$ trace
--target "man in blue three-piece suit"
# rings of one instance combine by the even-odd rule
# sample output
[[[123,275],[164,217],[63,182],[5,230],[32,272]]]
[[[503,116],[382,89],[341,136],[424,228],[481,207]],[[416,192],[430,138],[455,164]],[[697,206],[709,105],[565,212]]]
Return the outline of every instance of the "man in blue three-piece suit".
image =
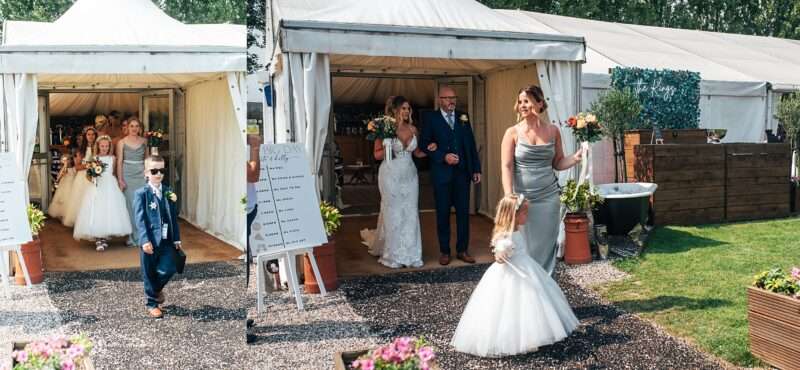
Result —
[[[457,230],[456,258],[468,263],[474,263],[475,259],[468,254],[469,236],[469,203],[471,182],[479,183],[481,179],[481,168],[475,141],[468,115],[456,110],[456,98],[455,90],[447,86],[442,86],[438,92],[439,105],[440,109],[432,112],[427,112],[422,118],[423,125],[421,146],[431,158],[431,172],[436,206],[437,232],[441,254],[438,262],[443,265],[450,264],[450,209],[455,206]],[[430,151],[427,146],[431,143],[436,143],[436,150]]]
[[[177,218],[176,195],[169,187],[161,183],[165,173],[163,157],[151,156],[145,160],[145,175],[148,180],[147,184],[136,191],[133,204],[137,234],[137,244],[141,247],[140,252],[141,269],[148,313],[151,318],[161,318],[164,314],[159,306],[163,304],[165,298],[162,290],[176,271],[176,250],[181,248],[181,241]]]

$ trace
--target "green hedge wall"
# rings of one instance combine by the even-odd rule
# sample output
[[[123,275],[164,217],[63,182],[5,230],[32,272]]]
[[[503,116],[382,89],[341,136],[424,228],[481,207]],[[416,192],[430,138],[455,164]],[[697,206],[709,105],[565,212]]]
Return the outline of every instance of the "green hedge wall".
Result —
[[[645,129],[652,128],[652,123],[657,123],[660,128],[669,129],[675,129],[698,128],[699,122],[700,74],[696,72],[617,67],[611,70],[612,88],[622,89],[629,88],[637,95],[642,106],[642,112],[633,127]]]

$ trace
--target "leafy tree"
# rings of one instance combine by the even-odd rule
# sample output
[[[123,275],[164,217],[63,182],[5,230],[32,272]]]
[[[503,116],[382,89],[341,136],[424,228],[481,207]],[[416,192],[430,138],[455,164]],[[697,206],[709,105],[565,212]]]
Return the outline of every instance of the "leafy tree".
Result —
[[[266,29],[266,0],[247,0],[247,47],[249,51],[251,47],[261,48],[265,46],[264,30]],[[256,54],[248,52],[247,65],[248,73],[252,73],[263,66],[260,62]]]

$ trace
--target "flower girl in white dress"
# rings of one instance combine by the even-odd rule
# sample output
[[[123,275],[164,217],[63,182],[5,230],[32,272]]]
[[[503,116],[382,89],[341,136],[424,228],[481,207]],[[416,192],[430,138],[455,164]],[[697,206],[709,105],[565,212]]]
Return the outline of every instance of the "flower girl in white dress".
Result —
[[[579,324],[559,286],[528,254],[519,226],[525,224],[529,208],[523,196],[518,194],[508,194],[498,203],[492,240],[496,262],[490,266],[475,289],[463,313],[451,343],[457,351],[484,357],[497,357],[520,354],[537,350],[541,346],[549,345],[567,337]]]
[[[50,217],[59,219],[63,218],[66,213],[66,208],[68,204],[69,197],[72,192],[72,186],[74,182],[75,174],[75,170],[73,166],[73,157],[69,154],[61,156],[61,168],[57,180],[57,189],[48,208],[48,213]]]
[[[74,162],[76,173],[72,184],[70,197],[66,201],[62,223],[66,227],[74,227],[86,190],[93,184],[86,179],[86,170],[85,164],[94,159],[94,148],[97,137],[97,131],[92,127],[86,127],[82,134],[82,143],[74,157]]]
[[[77,240],[86,240],[95,241],[97,251],[103,251],[108,245],[107,238],[131,235],[132,229],[125,198],[114,175],[114,157],[111,153],[112,140],[109,136],[103,135],[98,138],[95,147],[96,158],[107,166],[101,174],[87,190],[83,197],[73,232],[73,238]]]

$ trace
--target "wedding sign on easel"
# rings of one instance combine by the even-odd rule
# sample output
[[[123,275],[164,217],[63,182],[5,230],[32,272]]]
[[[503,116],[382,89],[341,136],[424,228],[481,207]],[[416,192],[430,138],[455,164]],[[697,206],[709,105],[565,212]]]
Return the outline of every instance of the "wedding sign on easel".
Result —
[[[26,211],[26,197],[24,183],[13,178],[9,181],[0,181],[0,255],[0,278],[3,282],[6,296],[9,296],[9,288],[10,272],[8,260],[8,252],[12,251],[16,252],[28,287],[31,286],[29,274],[21,254],[21,245],[33,241]],[[9,174],[17,174],[18,170],[13,153],[3,152],[0,156],[0,173]]]
[[[262,266],[269,258],[284,257],[289,275],[289,284],[294,292],[298,308],[303,309],[294,260],[295,255],[307,253],[317,281],[322,281],[313,253],[313,248],[327,242],[314,183],[310,169],[310,164],[303,145],[294,143],[262,145],[260,149],[261,177],[256,187],[258,212],[252,226],[251,245],[252,254],[256,256],[258,301],[258,312],[262,311],[265,280]],[[322,283],[320,289],[322,296],[326,294]]]

